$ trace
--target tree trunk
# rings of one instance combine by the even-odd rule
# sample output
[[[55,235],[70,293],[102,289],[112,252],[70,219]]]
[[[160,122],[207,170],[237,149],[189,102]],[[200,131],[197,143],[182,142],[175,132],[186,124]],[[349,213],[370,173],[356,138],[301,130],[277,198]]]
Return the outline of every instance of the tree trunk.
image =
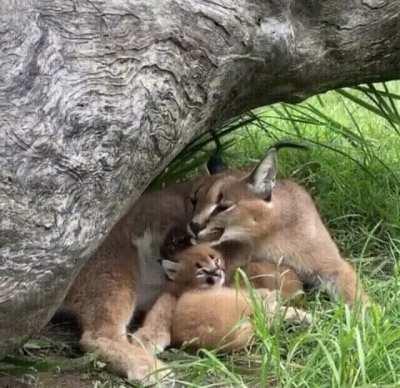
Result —
[[[24,338],[44,325],[60,303],[75,275],[116,221],[144,190],[147,185],[195,135],[247,109],[279,101],[299,101],[310,95],[337,87],[365,82],[392,79],[400,76],[400,0],[315,1],[296,0],[12,0],[0,2],[0,122],[2,138],[0,152],[0,356],[20,343]]]

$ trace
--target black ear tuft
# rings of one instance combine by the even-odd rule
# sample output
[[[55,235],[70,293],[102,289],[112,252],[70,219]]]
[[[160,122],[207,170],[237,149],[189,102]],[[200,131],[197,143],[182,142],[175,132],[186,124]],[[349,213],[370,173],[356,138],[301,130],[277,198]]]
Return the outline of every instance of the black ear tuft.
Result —
[[[207,163],[207,169],[211,176],[212,175],[217,174],[223,172],[225,169],[225,165],[220,152],[218,151],[217,151],[212,154]]]
[[[221,152],[223,148],[221,142],[220,143],[220,138],[215,131],[216,130],[210,129],[209,131],[214,142],[216,147],[215,150],[209,159],[207,163],[207,169],[210,175],[212,175],[220,173],[225,169],[225,165],[222,156],[222,152]]]
[[[275,185],[277,172],[277,153],[279,149],[289,147],[287,148],[308,149],[306,145],[289,141],[279,141],[271,146],[268,150],[264,158],[256,167],[248,177],[244,178],[251,191],[258,195],[262,196],[267,201],[271,201],[272,197],[272,191]]]
[[[267,202],[270,202],[272,199],[272,188],[265,193],[265,198],[263,199]]]

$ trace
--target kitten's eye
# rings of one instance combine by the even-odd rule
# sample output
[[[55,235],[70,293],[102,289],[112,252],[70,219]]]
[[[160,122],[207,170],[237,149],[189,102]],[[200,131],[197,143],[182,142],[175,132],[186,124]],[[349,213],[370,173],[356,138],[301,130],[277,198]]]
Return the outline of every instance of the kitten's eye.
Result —
[[[195,263],[196,268],[201,269],[202,267],[202,265],[198,263]]]
[[[209,257],[212,261],[213,260],[215,259],[215,256],[212,254],[210,254]]]

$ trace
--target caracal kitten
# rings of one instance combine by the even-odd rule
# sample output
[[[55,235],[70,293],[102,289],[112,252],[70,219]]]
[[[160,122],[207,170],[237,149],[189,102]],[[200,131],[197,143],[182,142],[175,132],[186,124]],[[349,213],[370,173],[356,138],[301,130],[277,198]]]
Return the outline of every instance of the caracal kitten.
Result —
[[[227,261],[226,264],[227,270],[225,284],[235,287],[233,275],[237,268],[241,268],[246,274],[251,284],[254,288],[262,288],[279,291],[280,297],[286,300],[291,300],[303,294],[303,284],[296,273],[289,267],[281,263],[265,262],[251,262],[251,246],[229,242],[219,245],[218,250]],[[160,249],[161,257],[173,260],[175,255],[179,252],[191,246],[190,237],[185,227],[176,225],[170,229]]]
[[[233,351],[246,347],[254,335],[249,318],[253,311],[250,295],[245,289],[236,289],[224,287],[226,276],[225,261],[221,253],[214,249],[208,244],[200,244],[188,248],[176,254],[173,260],[165,259],[161,261],[167,277],[166,292],[161,296],[152,308],[144,321],[143,327],[132,336],[132,341],[137,341],[146,347],[155,348],[162,350],[170,343],[174,346],[180,346],[186,344],[193,348],[223,349],[225,351]],[[280,305],[276,292],[265,289],[253,290],[261,299],[265,307],[266,315],[266,324],[270,325],[273,319],[277,314],[281,314],[288,321],[303,321],[310,322],[310,317],[306,312],[292,307],[284,307]],[[170,333],[160,332],[160,325],[166,327],[164,319],[171,319],[170,326]],[[158,333],[158,343],[154,343],[154,332]]]

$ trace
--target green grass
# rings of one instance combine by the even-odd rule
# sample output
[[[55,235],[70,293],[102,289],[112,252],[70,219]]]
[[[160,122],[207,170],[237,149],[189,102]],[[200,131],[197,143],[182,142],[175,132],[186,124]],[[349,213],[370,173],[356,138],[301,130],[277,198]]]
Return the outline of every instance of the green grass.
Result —
[[[181,381],[184,386],[239,386],[260,387],[271,385],[286,387],[335,387],[400,386],[400,289],[398,264],[400,257],[400,117],[395,109],[400,107],[399,100],[386,100],[386,105],[379,100],[376,108],[360,90],[351,90],[352,95],[367,102],[362,106],[358,100],[344,97],[349,91],[328,93],[308,100],[299,106],[279,105],[257,110],[257,119],[247,115],[241,120],[254,119],[224,139],[229,148],[223,154],[229,166],[241,166],[262,157],[271,142],[282,138],[297,139],[309,145],[311,150],[307,152],[291,150],[281,151],[279,159],[281,177],[291,177],[306,186],[315,199],[323,217],[343,252],[358,268],[369,295],[377,304],[366,315],[354,315],[343,305],[310,295],[305,306],[313,312],[315,323],[306,330],[292,330],[280,324],[271,332],[266,329],[262,319],[255,322],[256,344],[248,353],[215,357],[214,353],[199,352],[198,357],[177,355]],[[400,94],[400,83],[396,82],[387,85],[391,92]],[[204,159],[208,152],[198,151]],[[385,87],[379,87],[384,93]]]
[[[312,98],[297,106],[281,104],[257,110],[257,118],[250,114],[241,118],[241,125],[233,132],[229,132],[235,122],[229,123],[222,129],[228,133],[222,140],[226,163],[231,166],[241,166],[260,158],[273,141],[284,138],[297,139],[310,145],[310,151],[282,150],[279,155],[280,177],[291,177],[306,186],[315,199],[323,218],[330,229],[342,251],[359,268],[364,286],[376,304],[367,312],[350,312],[344,305],[327,300],[324,295],[314,294],[307,296],[306,308],[312,312],[315,322],[309,327],[289,327],[278,320],[271,330],[266,328],[261,310],[254,315],[255,343],[248,351],[235,354],[220,354],[202,350],[193,355],[182,350],[170,350],[161,356],[173,367],[179,387],[396,387],[400,385],[400,260],[400,117],[397,111],[400,107],[400,82],[392,82],[375,90],[371,87],[329,93]],[[36,376],[35,368],[43,371],[43,361],[48,363],[47,373],[59,373],[54,366],[54,359],[61,354],[65,358],[58,364],[61,370],[75,370],[67,361],[70,357],[83,357],[76,349],[71,352],[71,347],[61,348],[66,340],[60,339],[47,348],[37,344],[37,350],[26,348],[19,355],[19,360],[31,361],[29,372]],[[189,175],[205,161],[212,149],[211,137],[206,135],[193,143],[187,152],[171,165],[168,173],[158,179],[156,185]],[[87,378],[88,386],[107,387],[131,386],[125,381],[106,374],[103,365],[95,360],[84,358],[75,372]],[[17,374],[25,373],[23,361],[13,361],[10,366],[20,365]],[[0,375],[11,369],[0,365]]]

